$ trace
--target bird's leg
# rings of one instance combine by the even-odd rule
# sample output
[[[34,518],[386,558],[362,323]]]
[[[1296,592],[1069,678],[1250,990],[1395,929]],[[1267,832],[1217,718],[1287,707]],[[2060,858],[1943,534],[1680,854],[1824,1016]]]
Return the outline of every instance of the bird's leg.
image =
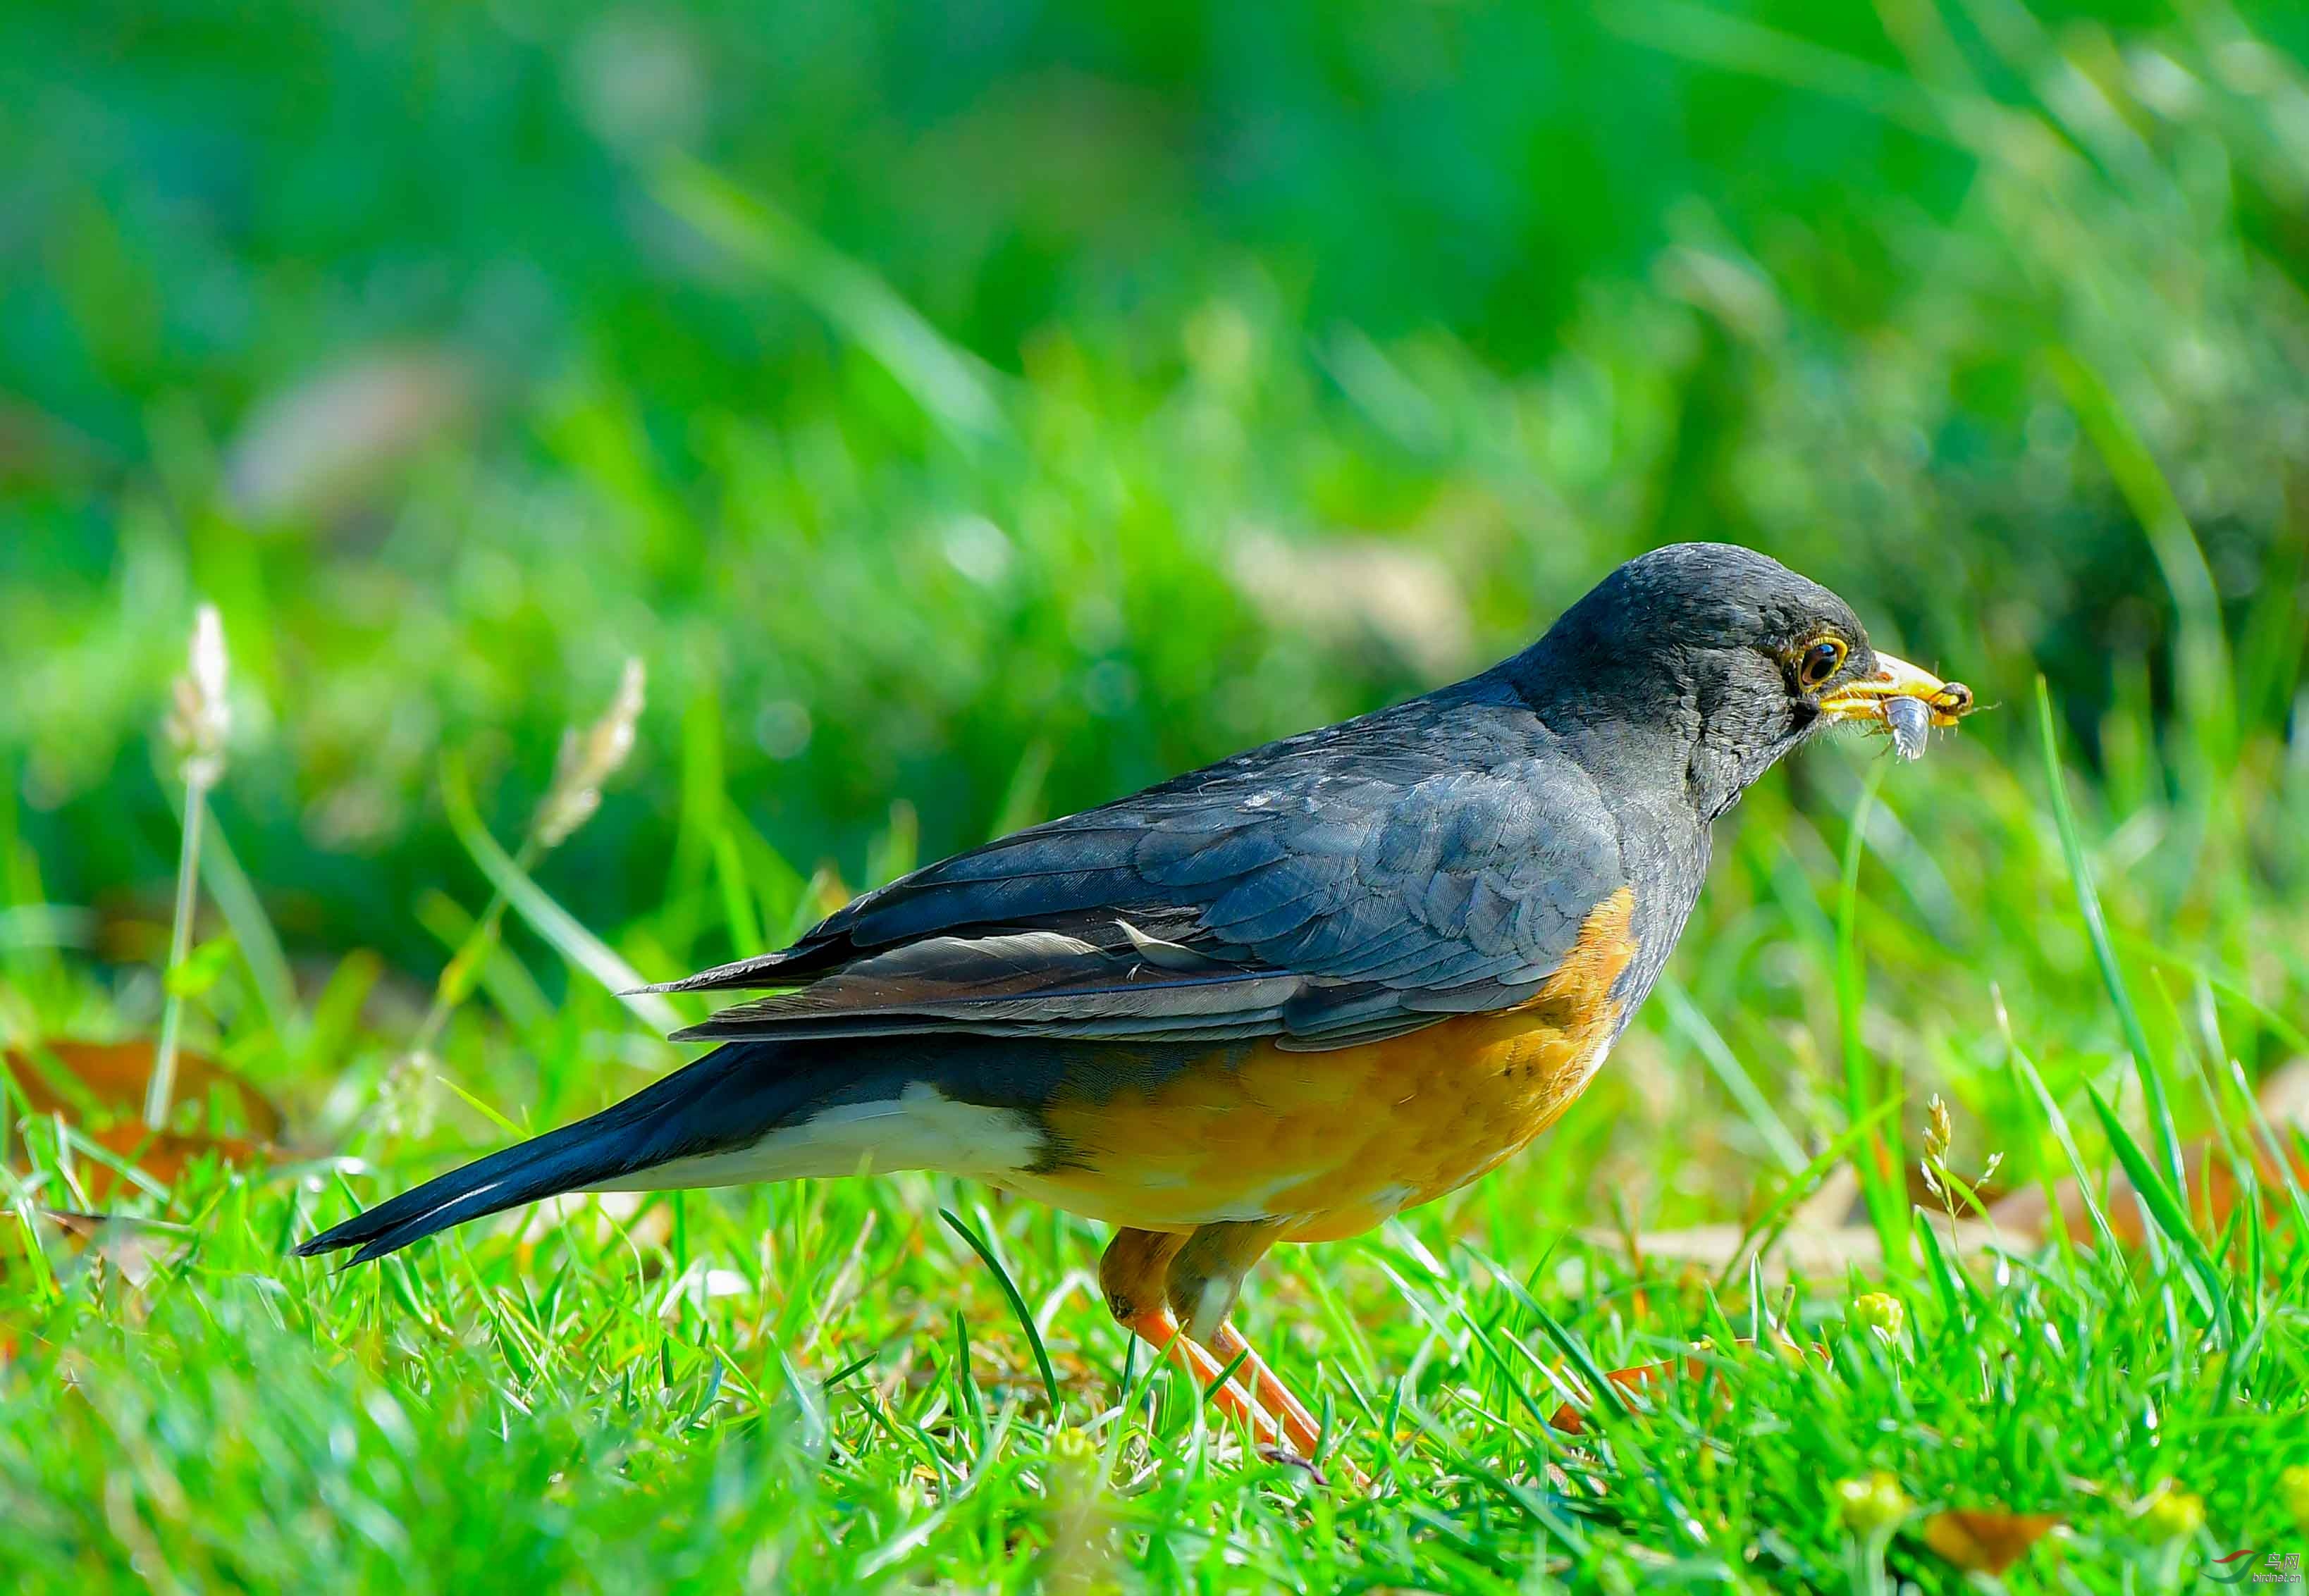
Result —
[[[1222,1411],[1244,1422],[1256,1443],[1275,1444],[1283,1434],[1275,1419],[1263,1410],[1237,1379],[1216,1385],[1226,1367],[1204,1346],[1197,1342],[1180,1324],[1166,1306],[1166,1281],[1172,1261],[1189,1243],[1186,1236],[1122,1229],[1115,1233],[1100,1264],[1101,1288],[1114,1318],[1158,1351],[1169,1357]]]
[[[1230,1324],[1223,1323],[1215,1334],[1211,1350],[1225,1364],[1237,1366],[1241,1375],[1248,1378],[1259,1403],[1276,1414],[1284,1442],[1311,1465],[1316,1462],[1323,1430],[1319,1421]],[[1370,1477],[1345,1455],[1336,1453],[1320,1466],[1342,1476],[1353,1489],[1365,1492],[1372,1486]]]
[[[1278,1445],[1284,1438],[1284,1431],[1232,1373],[1210,1350],[1190,1338],[1166,1310],[1157,1308],[1128,1321],[1129,1330],[1161,1352],[1167,1354],[1195,1384],[1198,1396],[1206,1393],[1222,1412],[1244,1423],[1256,1444]]]
[[[1258,1403],[1276,1415],[1281,1439],[1304,1458],[1312,1461],[1321,1439],[1321,1427],[1308,1408],[1227,1322],[1248,1270],[1267,1253],[1285,1228],[1282,1222],[1236,1222],[1205,1225],[1197,1229],[1169,1264],[1165,1295],[1190,1336],[1210,1349],[1223,1364],[1236,1364]]]
[[[1229,1323],[1222,1323],[1209,1348],[1222,1366],[1239,1362],[1240,1373],[1249,1380],[1257,1401],[1277,1416],[1284,1437],[1302,1456],[1313,1460],[1322,1436],[1320,1422]]]
[[[1272,1246],[1283,1228],[1277,1224],[1228,1223],[1202,1226],[1189,1237],[1129,1229],[1118,1229],[1101,1262],[1100,1281],[1110,1311],[1134,1333],[1171,1356],[1225,1414],[1242,1420],[1255,1443],[1286,1447],[1311,1462],[1322,1436],[1319,1420],[1227,1322],[1245,1273]],[[1334,1462],[1356,1488],[1368,1487],[1368,1477],[1342,1457]],[[1234,1376],[1217,1384],[1231,1367]]]

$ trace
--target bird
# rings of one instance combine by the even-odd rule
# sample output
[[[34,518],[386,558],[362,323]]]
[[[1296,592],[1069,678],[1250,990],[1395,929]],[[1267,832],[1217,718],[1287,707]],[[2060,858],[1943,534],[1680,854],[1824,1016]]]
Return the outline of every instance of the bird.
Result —
[[[1308,1406],[1229,1322],[1247,1272],[1277,1245],[1347,1238],[1474,1181],[1526,1147],[1581,1094],[1656,980],[1702,890],[1713,826],[1777,760],[1836,725],[1897,734],[1904,755],[1975,707],[1970,690],[1877,649],[1846,601],[1761,552],[1725,543],[1659,547],[1613,569],[1524,651],[1472,677],[1347,721],[1284,738],[1085,812],[1030,826],[857,896],[790,945],[648,988],[654,992],[757,993],[674,1035],[714,1049],[603,1110],[444,1174],[311,1237],[296,1252],[370,1261],[464,1221],[568,1191],[662,1190],[927,1169],[979,1180],[1112,1227],[1098,1278],[1113,1318],[1188,1371],[1261,1443],[1313,1461],[1327,1437]]]

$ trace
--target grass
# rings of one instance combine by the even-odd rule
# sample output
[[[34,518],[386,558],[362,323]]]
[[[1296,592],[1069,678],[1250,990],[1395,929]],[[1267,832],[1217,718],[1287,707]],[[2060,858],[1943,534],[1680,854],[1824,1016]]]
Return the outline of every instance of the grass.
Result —
[[[2121,1160],[2164,1245],[2153,1253],[2017,1240],[2002,1260],[1950,1256],[1903,1198],[1892,1220],[1907,1266],[1789,1286],[1630,1260],[1598,1228],[1717,1205],[1799,1196],[1866,1140],[1849,1136],[1799,1177],[1766,1173],[1766,1133],[1706,1093],[1664,1091],[1674,1059],[1656,1013],[1544,1151],[1363,1241],[1288,1252],[1253,1282],[1245,1315],[1327,1405],[1338,1450],[1382,1484],[1369,1498],[1243,1452],[1193,1391],[1129,1348],[1096,1298],[1096,1228],[941,1178],[821,1183],[520,1216],[342,1274],[285,1255],[322,1219],[505,1134],[534,1099],[539,1120],[642,1076],[601,1062],[648,1033],[584,974],[558,1007],[537,1001],[526,962],[499,945],[443,1033],[439,1072],[403,1068],[404,1025],[359,1018],[375,966],[349,956],[301,1023],[338,1028],[316,1063],[341,1070],[310,1136],[329,1151],[250,1172],[197,1163],[151,1197],[91,1198],[97,1153],[52,1117],[19,1119],[25,1169],[9,1178],[18,1224],[43,1245],[8,1265],[0,1469],[14,1528],[0,1552],[13,1584],[524,1586],[1172,1583],[1401,1583],[1466,1591],[1636,1581],[1810,1587],[1890,1574],[1954,1588],[1920,1526],[1943,1505],[2060,1514],[2069,1527],[2012,1576],[2019,1588],[2167,1583],[2215,1551],[2286,1544],[2309,1374],[2298,1191],[2287,1186],[2209,1229],[2145,1146],[2162,1144],[2126,1045],[2131,979],[2160,991],[2186,971],[2165,954],[2060,971],[2063,945],[1993,972],[2011,991],[2068,988],[2028,1046],[2061,1060],[2057,1093],[1996,1032],[1990,975],[1948,963],[1864,833],[1850,914],[1807,938],[1771,900],[1794,890],[1827,917],[1846,878],[1826,841],[1803,868],[1807,822],[1760,791],[1682,962],[1689,978],[1739,954],[1742,923],[1763,917],[1749,961],[1783,1006],[1836,990],[1846,948],[1907,989],[1941,988],[1936,1010],[1903,1014],[1874,987],[1860,1028],[1888,1052],[1962,1060],[1947,1084],[1977,1095],[1952,1163],[1998,1151],[2054,1176],[2081,1126],[2088,1192]],[[1868,785],[1891,821],[1933,820],[1947,856],[2006,851],[2027,866],[2002,877],[2039,928],[2075,930],[2088,848],[2072,817],[1991,758],[1960,744]],[[1708,1373],[1591,1412],[1578,1437],[1549,1422],[1598,1369],[1677,1358],[1705,1339]],[[35,1015],[107,1012],[87,967],[16,953],[13,978]],[[1843,1526],[1834,1488],[1887,1468],[1917,1510],[1880,1544]],[[185,1229],[65,1247],[40,1207],[150,1212]],[[548,936],[585,936],[501,852],[486,873]],[[1802,1067],[1760,1047],[1765,1016],[1725,1011],[1746,1061],[1784,1103]],[[2162,1540],[2141,1508],[2166,1487],[2203,1498],[2204,1530]],[[774,924],[791,921],[800,878],[783,870],[739,882]],[[2164,1041],[2140,1061],[2218,1096],[2225,1083]],[[1859,1327],[1852,1304],[1881,1290],[1905,1305],[1898,1334]],[[1826,1350],[1825,1362],[1733,1349],[1784,1334]],[[2253,1008],[2213,998],[2212,1024],[2255,1034]],[[1639,1194],[1620,1216],[1593,1194],[1624,1178]],[[1815,759],[1858,774],[1849,751]]]
[[[2309,417],[2305,43],[2289,9],[2127,16],[1967,3],[1933,7],[1569,13],[1279,12],[1272,37],[1213,20],[1018,16],[959,43],[876,4],[820,27],[799,88],[741,20],[445,15],[411,30],[346,13],[143,19],[99,52],[80,17],[28,20],[0,103],[39,258],[0,252],[0,1041],[12,1050],[0,1191],[0,1581],[11,1588],[1829,1588],[1956,1590],[1944,1508],[2059,1515],[2002,1582],[2011,1590],[2184,1589],[2236,1548],[2309,1550],[2309,1208],[2254,1094],[2309,1046],[2309,545],[2296,467]],[[1719,827],[1713,877],[1662,992],[1546,1142],[1476,1186],[1358,1241],[1284,1252],[1252,1278],[1241,1316],[1380,1489],[1362,1496],[1250,1453],[1096,1300],[1096,1227],[930,1176],[565,1205],[481,1225],[341,1274],[287,1249],[353,1205],[630,1091],[680,1057],[656,1038],[690,1009],[613,992],[788,938],[852,891],[983,837],[1411,690],[1509,651],[1618,557],[1693,532],[1759,544],[1839,587],[1889,646],[1967,679],[1993,707],[1911,767],[1851,742],[1794,761]],[[227,764],[195,807],[156,730],[200,600],[218,605],[233,663]],[[43,1045],[159,1037],[182,1035],[171,1142],[149,1143]],[[1908,1178],[1926,1157],[1974,1184],[1993,1156],[2068,1220],[1984,1250]],[[1822,1186],[1850,1180],[1831,1264],[1792,1281],[1692,1231],[1818,1233]],[[251,1162],[177,1154],[252,1125],[208,1059],[281,1102],[290,1128]],[[389,91],[403,121],[340,128],[300,91],[314,60],[346,100]],[[561,744],[615,700],[646,669],[631,737]],[[1685,1358],[1684,1375],[1624,1399],[1602,1372]],[[281,395],[339,431],[282,429]]]

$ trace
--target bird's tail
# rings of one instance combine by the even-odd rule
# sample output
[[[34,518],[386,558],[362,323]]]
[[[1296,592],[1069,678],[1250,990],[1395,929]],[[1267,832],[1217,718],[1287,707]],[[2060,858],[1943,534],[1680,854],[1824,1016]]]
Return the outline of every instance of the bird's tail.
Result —
[[[450,1171],[315,1236],[294,1249],[303,1257],[357,1247],[350,1264],[368,1262],[467,1221],[561,1193],[604,1186],[656,1165],[721,1147],[760,1133],[802,1105],[809,1096],[804,1082],[776,1065],[777,1044],[756,1041],[728,1044],[604,1110]]]

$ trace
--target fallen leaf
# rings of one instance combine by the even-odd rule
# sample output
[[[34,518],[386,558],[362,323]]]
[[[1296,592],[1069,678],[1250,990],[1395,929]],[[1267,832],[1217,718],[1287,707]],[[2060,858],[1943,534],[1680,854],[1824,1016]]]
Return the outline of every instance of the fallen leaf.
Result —
[[[78,1124],[89,1119],[92,1109],[113,1114],[140,1113],[154,1063],[155,1045],[141,1040],[116,1043],[50,1040],[29,1049],[8,1048],[0,1057],[32,1113],[58,1114]],[[257,1140],[276,1140],[284,1124],[282,1113],[257,1087],[199,1052],[178,1052],[175,1091],[177,1101],[204,1102],[217,1091],[235,1101],[247,1131]]]
[[[140,1121],[122,1121],[99,1129],[81,1131],[84,1136],[164,1186],[172,1185],[186,1169],[204,1155],[213,1154],[223,1163],[239,1165],[259,1161],[264,1151],[256,1143],[235,1136],[152,1131]],[[121,1178],[111,1168],[91,1161],[82,1167],[81,1184],[91,1198],[99,1198],[113,1191]]]
[[[2255,1094],[2262,1112],[2275,1126],[2309,1130],[2309,1057],[2295,1058],[2266,1075]]]
[[[191,1244],[192,1231],[186,1226],[160,1221],[34,1207],[22,1223],[0,1223],[0,1281],[12,1275],[36,1246],[46,1255],[48,1271],[59,1279],[69,1279],[89,1271],[109,1271],[139,1294],[121,1302],[129,1324],[141,1323],[147,1307],[140,1291],[163,1265],[184,1254]],[[0,1367],[17,1356],[24,1330],[22,1325],[0,1322]]]
[[[2238,1203],[2239,1182],[2227,1157],[2218,1154],[2211,1138],[2191,1143],[2182,1152],[2192,1211],[2215,1236],[2226,1229]],[[2257,1093],[2261,1107],[2281,1139],[2294,1130],[2309,1131],[2309,1059],[2296,1059],[2266,1076]],[[2035,1241],[2052,1235],[2049,1206],[2041,1186],[2020,1188],[1990,1207],[1998,1226]],[[2145,1242],[2140,1206],[2131,1180],[2120,1170],[2113,1174],[2102,1212],[2120,1246],[2137,1249]],[[2254,1132],[2247,1131],[2239,1138],[2252,1152],[2255,1174],[2265,1197],[2267,1217],[2273,1224],[2286,1210],[2280,1200],[2285,1178],[2270,1149]],[[2073,1175],[2054,1183],[2061,1222],[2071,1238],[2088,1246],[2096,1236],[2090,1215]],[[2284,1149],[2295,1179],[2309,1184],[2309,1162],[2295,1143]]]
[[[191,1230],[181,1224],[36,1207],[30,1210],[30,1230],[23,1223],[0,1226],[0,1281],[17,1272],[36,1246],[47,1256],[48,1271],[59,1279],[70,1279],[89,1271],[110,1272],[129,1287],[141,1290],[161,1267],[183,1255],[191,1244]],[[15,1354],[20,1326],[0,1324],[0,1362]],[[141,1317],[142,1304],[126,1305]]]
[[[210,1153],[229,1163],[255,1162],[281,1132],[284,1119],[279,1108],[247,1081],[203,1056],[185,1051],[178,1054],[176,1091],[178,1100],[203,1103],[219,1095],[233,1103],[249,1135],[151,1128],[138,1117],[154,1060],[153,1044],[139,1041],[110,1044],[51,1041],[0,1053],[0,1060],[32,1116],[62,1117],[82,1136],[165,1185],[174,1182],[189,1164]],[[111,1167],[91,1160],[82,1164],[82,1187],[92,1200],[112,1192],[121,1178]]]
[[[1834,1165],[1812,1193],[1796,1206],[1790,1220],[1791,1229],[1809,1231],[1828,1231],[1844,1228],[1866,1214],[1857,1167],[1848,1160]]]
[[[1474,624],[1458,581],[1443,562],[1399,542],[1344,536],[1312,544],[1291,540],[1254,529],[1238,535],[1230,570],[1237,584],[1276,624],[1313,633],[1337,645],[1375,637],[1426,675],[1442,677],[1461,673],[1474,652]]]
[[[2022,1558],[2035,1543],[2063,1523],[2060,1515],[2046,1514],[2017,1514],[1993,1509],[1951,1509],[1931,1515],[1922,1525],[1922,1537],[1926,1547],[1959,1570],[2000,1575]]]

